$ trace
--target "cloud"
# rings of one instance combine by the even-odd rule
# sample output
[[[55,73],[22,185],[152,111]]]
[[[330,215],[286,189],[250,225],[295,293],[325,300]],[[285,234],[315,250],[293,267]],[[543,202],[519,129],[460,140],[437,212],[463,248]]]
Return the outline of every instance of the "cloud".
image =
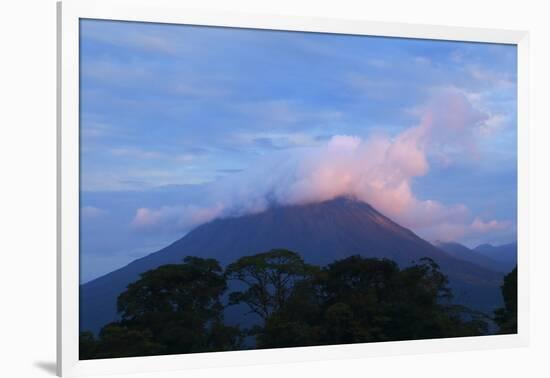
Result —
[[[175,94],[180,95],[203,98],[206,97],[219,97],[224,96],[230,94],[230,91],[227,87],[223,88],[212,85],[206,85],[198,80],[194,80],[200,83],[191,83],[193,80],[193,78],[189,78],[185,77],[184,80],[180,79],[180,81],[175,83],[173,89],[172,89]]]
[[[85,78],[89,78],[101,82],[107,83],[113,85],[118,85],[122,86],[131,85],[135,87],[136,83],[149,82],[153,79],[149,68],[144,64],[129,64],[106,58],[99,58],[101,59],[91,60],[87,59],[82,65],[82,73]]]
[[[418,56],[413,59],[416,64],[421,65],[431,65],[432,63],[430,59],[426,57],[422,56]]]
[[[111,154],[116,157],[129,157],[139,159],[156,159],[161,157],[161,154],[155,151],[146,151],[135,148],[118,147],[116,148],[112,148],[110,151]]]
[[[81,122],[81,135],[86,138],[98,138],[108,136],[113,133],[113,129],[111,125],[105,123],[92,121],[88,121]]]
[[[509,120],[509,117],[502,114],[492,114],[487,120],[484,124],[480,131],[484,134],[488,135],[492,135],[501,130]]]
[[[117,21],[109,21],[85,20],[82,24],[82,31],[87,39],[111,45],[120,48],[129,48],[140,51],[168,54],[173,55],[181,46],[169,33],[165,33],[158,29],[153,29],[147,25],[134,24],[134,28],[130,29],[123,27],[126,25]]]
[[[501,221],[493,219],[486,221],[477,216],[470,222],[467,220],[472,218],[470,216],[462,221],[457,222],[449,221],[443,221],[440,223],[433,222],[430,226],[422,230],[422,235],[429,240],[437,240],[446,242],[459,241],[466,245],[475,246],[488,241],[499,243],[510,242],[510,235],[514,235],[513,228],[513,223],[509,221]]]
[[[195,206],[181,206],[169,207],[167,206],[156,209],[141,208],[137,209],[136,214],[132,222],[132,226],[137,229],[144,230],[154,231],[160,228],[164,228],[168,227],[174,230],[188,230],[193,227],[209,221],[221,215],[225,207],[221,204],[203,208]]]
[[[91,206],[85,206],[80,209],[80,215],[84,218],[88,219],[92,219],[100,217],[106,214],[107,212],[106,210],[99,208]]]
[[[112,156],[122,158],[129,158],[137,160],[153,160],[162,159],[167,161],[171,161],[179,163],[189,163],[195,160],[197,156],[191,153],[171,154],[166,153],[162,153],[158,151],[150,150],[144,150],[139,148],[131,147],[116,147],[109,149],[109,152]]]
[[[319,144],[319,140],[314,135],[298,132],[257,132],[245,133],[235,133],[230,141],[235,145],[244,146],[255,146],[261,148],[270,150],[272,149],[276,150],[281,149],[313,146]]]
[[[508,88],[515,87],[515,78],[511,77],[511,75],[494,70],[484,69],[476,65],[470,65],[466,67],[466,71],[470,74],[472,78],[483,83],[488,85],[492,87],[504,87]]]
[[[391,66],[391,62],[390,64],[387,59],[374,58],[370,58],[366,60],[367,64],[371,66],[376,68],[383,69],[387,68]]]
[[[283,205],[303,204],[328,200],[341,196],[349,196],[368,203],[389,217],[429,239],[452,240],[472,234],[489,233],[496,230],[501,230],[505,223],[495,220],[485,222],[478,218],[473,219],[470,211],[464,204],[444,204],[436,200],[417,198],[412,189],[413,181],[427,174],[430,168],[429,160],[433,156],[448,156],[475,159],[475,134],[490,117],[472,105],[461,91],[449,88],[436,92],[434,99],[419,109],[419,123],[394,136],[379,134],[366,139],[351,135],[335,135],[324,144],[284,151],[276,151],[266,156],[249,169],[223,178],[210,185],[203,194],[211,202],[202,207],[185,206],[154,209],[139,208],[132,224],[139,228],[164,227],[180,227],[187,230],[196,225],[218,217],[235,216],[262,211],[274,204]]]
[[[471,229],[476,232],[482,234],[494,231],[506,229],[510,226],[509,222],[502,222],[495,220],[485,222],[477,216],[471,223]]]
[[[235,111],[246,117],[248,117],[255,122],[257,126],[264,128],[266,126],[278,128],[283,128],[299,124],[304,127],[311,125],[331,124],[342,120],[343,114],[338,111],[327,109],[309,109],[307,104],[303,104],[298,101],[293,101],[281,99],[275,99],[273,100],[268,100],[248,102],[235,106]]]

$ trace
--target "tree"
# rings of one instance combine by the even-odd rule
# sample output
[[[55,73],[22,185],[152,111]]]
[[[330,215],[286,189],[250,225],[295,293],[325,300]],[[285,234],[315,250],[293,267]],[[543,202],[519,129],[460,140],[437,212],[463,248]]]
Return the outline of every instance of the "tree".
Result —
[[[282,248],[250,256],[243,257],[228,266],[224,273],[217,260],[187,257],[182,264],[165,265],[144,273],[118,297],[118,309],[121,319],[104,327],[97,340],[91,333],[82,333],[80,339],[80,359],[137,356],[231,350],[239,348],[244,335],[255,335],[256,348],[267,348],[335,344],[482,335],[488,333],[485,315],[451,303],[452,293],[448,286],[448,280],[434,260],[425,258],[406,268],[401,268],[392,260],[353,256],[336,261],[322,268],[307,264],[297,253]],[[261,323],[245,334],[237,327],[226,326],[223,321],[224,304],[220,301],[227,289],[227,280],[232,280],[237,290],[229,294],[228,305],[243,304],[260,317]],[[515,327],[515,315],[517,311],[515,270],[506,277],[502,290],[507,307],[496,312],[496,319],[503,333]]]
[[[303,346],[320,345],[323,322],[323,299],[319,292],[319,276],[323,273],[319,270],[315,270],[312,275],[295,284],[291,294],[284,305],[278,310],[272,313],[265,321],[263,327],[259,327],[255,330],[256,340],[256,346],[259,348],[273,348],[295,346]]]
[[[171,354],[235,349],[240,342],[240,333],[236,327],[230,327],[223,324],[223,307],[221,297],[228,287],[222,269],[216,260],[193,257],[186,257],[183,264],[164,265],[141,274],[141,278],[128,286],[127,290],[119,296],[117,304],[121,320],[107,325],[101,330],[97,347],[92,358],[111,357],[123,357],[162,354]],[[82,339],[89,344],[89,339]]]
[[[359,256],[351,256],[328,265],[325,269],[323,279],[320,283],[325,309],[322,343],[349,343],[385,340],[386,324],[392,319],[388,317],[389,305],[395,295],[399,272],[399,268],[395,262],[385,259],[364,258]]]
[[[115,322],[103,327],[99,335],[99,342],[95,352],[91,358],[133,357],[140,356],[160,355],[166,353],[166,348],[160,343],[155,341],[150,330],[133,327],[124,324]]]
[[[272,347],[341,344],[365,342],[478,335],[486,333],[486,324],[479,315],[465,308],[447,303],[451,296],[446,276],[441,273],[438,265],[431,259],[422,259],[417,264],[401,270],[394,261],[382,259],[371,259],[354,256],[332,263],[296,286],[284,306],[270,316],[257,336],[258,347]]]
[[[79,336],[79,359],[83,360],[92,358],[96,355],[98,346],[98,342],[94,336],[92,332],[81,332]]]
[[[186,257],[183,264],[176,264],[164,265],[141,274],[141,279],[129,285],[126,291],[120,295],[117,302],[118,310],[123,320],[136,321],[143,321],[155,314],[170,314],[184,312],[192,312],[205,319],[214,319],[221,316],[222,305],[219,299],[227,287],[222,269],[217,261],[213,259],[204,259],[196,257]]]
[[[517,267],[503,278],[504,279],[501,290],[504,301],[504,307],[496,310],[494,319],[499,327],[499,332],[503,334],[517,333]]]
[[[275,249],[267,252],[241,258],[227,267],[225,275],[228,279],[238,281],[244,285],[244,290],[231,292],[229,304],[244,303],[249,306],[251,312],[255,313],[265,322],[273,313],[278,311],[283,307],[290,296],[295,284],[309,276],[315,270],[313,266],[306,264],[297,253],[282,249]]]

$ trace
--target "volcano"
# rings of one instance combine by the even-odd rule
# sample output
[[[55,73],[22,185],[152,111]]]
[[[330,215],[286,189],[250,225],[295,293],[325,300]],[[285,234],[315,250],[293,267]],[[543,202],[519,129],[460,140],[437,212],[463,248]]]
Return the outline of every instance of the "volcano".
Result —
[[[339,198],[323,202],[290,206],[276,206],[262,212],[238,217],[218,219],[199,226],[172,244],[158,251],[132,262],[128,265],[82,285],[80,289],[80,330],[97,332],[102,326],[116,319],[116,298],[130,283],[136,281],[141,273],[165,264],[180,263],[186,255],[217,259],[222,265],[226,265],[243,256],[255,254],[277,248],[283,248],[297,252],[309,263],[324,265],[352,255],[360,255],[364,257],[387,258],[395,261],[401,266],[407,266],[424,257],[429,257],[436,261],[448,277],[455,296],[455,302],[487,313],[502,305],[499,286],[502,282],[502,274],[452,256],[391,220],[366,203],[346,198]]]

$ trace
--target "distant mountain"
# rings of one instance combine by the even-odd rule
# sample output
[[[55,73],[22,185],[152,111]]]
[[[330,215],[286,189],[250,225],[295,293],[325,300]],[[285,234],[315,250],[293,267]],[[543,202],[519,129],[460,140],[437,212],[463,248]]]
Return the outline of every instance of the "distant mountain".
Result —
[[[516,241],[512,243],[496,246],[489,244],[483,244],[478,246],[474,248],[474,251],[480,254],[496,261],[500,263],[503,268],[503,271],[507,273],[511,271],[516,267],[517,263],[517,258],[518,246]]]
[[[447,242],[435,241],[434,245],[445,252],[458,259],[465,260],[485,268],[501,272],[508,272],[507,265],[501,262],[469,248],[459,243],[453,242]]]
[[[340,198],[324,202],[304,205],[274,207],[260,213],[233,218],[218,219],[199,226],[185,236],[162,250],[136,260],[122,268],[82,285],[80,291],[80,329],[97,331],[105,324],[116,319],[116,299],[128,284],[138,279],[141,273],[165,264],[181,262],[185,256],[213,257],[225,265],[245,255],[250,255],[276,248],[284,248],[300,253],[307,262],[322,265],[356,254],[367,257],[388,258],[403,266],[409,265],[423,257],[430,257],[440,265],[443,272],[448,275],[457,302],[485,311],[490,311],[502,304],[499,286],[502,282],[502,275],[472,263],[452,256],[419,237],[411,231],[397,224],[365,203],[345,198]]]

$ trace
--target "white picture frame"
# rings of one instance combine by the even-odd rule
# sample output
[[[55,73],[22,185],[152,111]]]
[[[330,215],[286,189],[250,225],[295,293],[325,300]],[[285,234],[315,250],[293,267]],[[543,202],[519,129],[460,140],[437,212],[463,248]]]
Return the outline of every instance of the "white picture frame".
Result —
[[[108,2],[74,0],[58,3],[58,184],[58,251],[57,298],[57,371],[60,376],[74,376],[179,370],[206,367],[238,366],[255,364],[291,362],[419,353],[428,353],[527,346],[529,338],[529,280],[528,169],[528,73],[529,37],[526,31],[517,31],[371,22],[360,20],[326,19],[289,16],[189,9],[182,7],[177,0],[112,0]],[[79,22],[81,18],[233,27],[380,36],[513,44],[517,45],[518,65],[518,266],[518,334],[508,335],[345,345],[225,352],[80,361],[78,357],[79,321],[79,83]]]

